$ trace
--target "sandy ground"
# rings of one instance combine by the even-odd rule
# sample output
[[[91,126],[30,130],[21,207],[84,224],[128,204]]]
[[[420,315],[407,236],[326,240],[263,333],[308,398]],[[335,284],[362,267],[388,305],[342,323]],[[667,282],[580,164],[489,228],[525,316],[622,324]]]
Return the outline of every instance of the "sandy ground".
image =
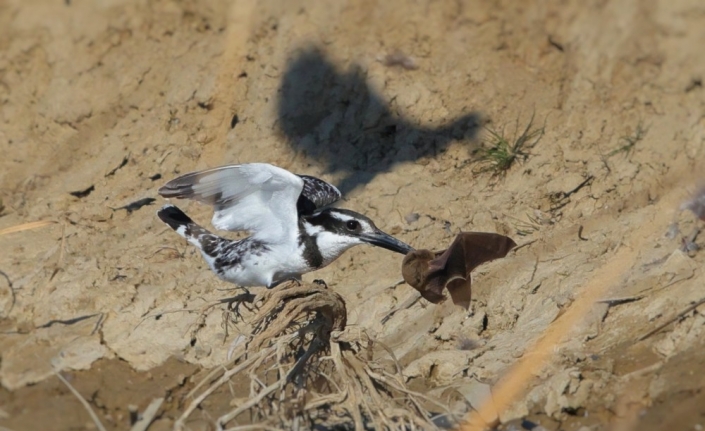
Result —
[[[322,278],[347,300],[350,324],[365,328],[393,349],[411,386],[422,391],[454,389],[463,394],[494,383],[570,305],[616,253],[627,249],[633,257],[606,285],[603,299],[570,334],[512,407],[499,415],[505,429],[523,430],[539,423],[549,430],[660,429],[687,430],[705,427],[705,307],[689,307],[703,298],[703,252],[681,252],[682,238],[698,225],[694,215],[676,211],[696,188],[705,141],[705,55],[705,6],[700,0],[518,2],[510,1],[382,1],[378,2],[228,1],[6,0],[0,10],[0,230],[44,219],[57,223],[0,236],[0,428],[14,431],[95,429],[86,411],[54,374],[59,369],[90,404],[108,429],[129,429],[130,409],[142,411],[155,397],[167,398],[151,430],[169,429],[197,375],[224,362],[232,336],[222,324],[222,310],[216,306],[203,317],[198,310],[230,292],[207,269],[197,253],[155,217],[158,186],[182,172],[229,163],[261,161],[333,181],[347,194],[341,205],[367,214],[383,229],[417,247],[444,249],[458,231],[489,231],[508,235],[524,246],[506,258],[483,266],[474,275],[474,296],[470,314],[448,303],[433,305],[421,300],[381,324],[386,313],[418,294],[401,283],[399,255],[360,246],[308,279]],[[472,151],[490,144],[488,128],[514,139],[532,118],[545,134],[503,175],[481,172]],[[225,394],[204,407],[191,429],[208,429],[209,419],[229,403]],[[398,50],[413,58],[415,69],[389,65],[383,58]],[[210,217],[209,208],[185,203],[182,207],[205,225]],[[149,196],[156,202],[131,212],[118,208]],[[681,229],[675,237],[665,235],[674,219]],[[641,341],[642,336],[668,321],[673,323]],[[69,194],[93,187],[83,198]]]

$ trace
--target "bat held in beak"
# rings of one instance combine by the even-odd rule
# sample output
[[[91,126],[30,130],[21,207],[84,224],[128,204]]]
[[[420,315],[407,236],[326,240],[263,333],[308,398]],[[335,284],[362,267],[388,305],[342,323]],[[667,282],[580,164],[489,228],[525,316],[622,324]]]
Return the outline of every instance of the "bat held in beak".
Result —
[[[402,264],[402,274],[405,281],[420,292],[421,296],[433,303],[441,303],[445,298],[443,291],[447,289],[454,304],[469,308],[471,297],[471,271],[481,264],[500,258],[505,257],[510,250],[516,247],[516,243],[510,238],[500,234],[475,232],[465,232],[457,235],[450,247],[446,250],[435,252],[425,249],[413,250],[406,255]]]

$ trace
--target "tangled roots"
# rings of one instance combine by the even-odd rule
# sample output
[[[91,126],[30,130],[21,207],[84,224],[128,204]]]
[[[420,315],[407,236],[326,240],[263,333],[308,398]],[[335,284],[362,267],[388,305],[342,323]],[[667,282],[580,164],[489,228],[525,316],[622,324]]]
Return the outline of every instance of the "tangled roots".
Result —
[[[392,352],[387,350],[396,367],[384,366],[372,358],[376,342],[362,329],[346,328],[346,305],[341,295],[318,285],[291,283],[285,286],[265,292],[258,301],[259,309],[253,320],[251,336],[239,336],[226,365],[210,372],[186,397],[190,401],[173,428],[178,430],[185,429],[195,409],[210,410],[210,405],[221,404],[214,400],[226,394],[229,404],[228,411],[215,419],[217,430],[286,429],[311,429],[315,426],[330,429],[435,429],[425,406],[432,404],[445,408],[424,395],[408,390]]]

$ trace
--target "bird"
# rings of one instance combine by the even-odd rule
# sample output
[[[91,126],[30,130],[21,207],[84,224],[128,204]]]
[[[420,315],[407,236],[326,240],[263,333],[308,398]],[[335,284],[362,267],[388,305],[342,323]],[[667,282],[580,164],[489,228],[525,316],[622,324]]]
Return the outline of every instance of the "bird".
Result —
[[[185,174],[166,183],[158,192],[162,197],[193,200],[215,207],[211,223],[215,229],[229,231],[250,231],[250,236],[240,240],[231,240],[215,234],[197,224],[179,208],[171,204],[164,205],[157,213],[160,219],[199,250],[211,270],[221,279],[244,288],[259,286],[272,288],[288,280],[301,281],[301,275],[327,266],[352,247],[362,244],[369,244],[405,255],[415,249],[400,240],[380,230],[370,218],[351,210],[329,207],[343,196],[335,186],[315,177],[295,174],[266,162],[228,165]]]

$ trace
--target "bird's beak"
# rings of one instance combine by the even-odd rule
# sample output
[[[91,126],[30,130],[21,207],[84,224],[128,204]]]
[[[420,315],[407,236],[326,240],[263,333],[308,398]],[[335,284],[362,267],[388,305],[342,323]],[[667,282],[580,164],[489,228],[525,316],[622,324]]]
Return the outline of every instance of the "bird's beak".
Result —
[[[363,234],[359,237],[367,243],[405,255],[414,250],[411,246],[384,232],[378,230],[372,234]]]

